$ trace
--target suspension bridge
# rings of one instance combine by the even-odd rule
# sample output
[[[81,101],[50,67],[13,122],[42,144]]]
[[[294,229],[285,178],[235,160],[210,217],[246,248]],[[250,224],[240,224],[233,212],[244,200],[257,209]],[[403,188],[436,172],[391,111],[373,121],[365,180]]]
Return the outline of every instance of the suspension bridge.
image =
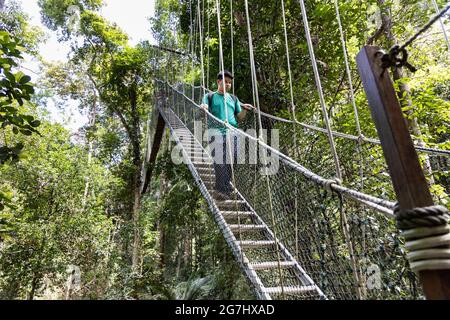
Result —
[[[309,31],[307,15],[303,1],[299,1],[325,128],[296,121],[283,0],[282,5],[291,98],[291,120],[261,112],[258,99],[258,89],[247,1],[246,9],[253,94],[255,107],[237,129],[200,107],[204,95],[209,92],[205,85],[203,60],[200,61],[202,85],[197,86],[179,81],[170,82],[170,77],[156,79],[154,83],[155,95],[155,106],[150,117],[145,165],[143,193],[147,189],[165,128],[169,129],[175,145],[174,149],[189,169],[229,247],[259,299],[414,299],[431,296],[429,287],[422,290],[425,278],[421,272],[432,270],[445,271],[450,268],[450,239],[446,208],[425,201],[426,205],[405,205],[391,166],[397,156],[383,158],[391,134],[394,140],[399,136],[397,132],[380,133],[380,140],[364,136],[360,127],[338,7],[335,2],[355,119],[357,135],[346,134],[332,130]],[[215,189],[216,173],[209,140],[203,130],[212,127],[227,133],[228,139],[237,139],[241,147],[237,148],[238,163],[232,163],[231,196],[224,199]],[[421,157],[424,169],[432,179],[434,173],[450,168],[450,151],[416,145],[411,145],[412,150]],[[411,209],[416,218],[408,228],[402,224],[396,199],[400,202],[400,209]],[[218,17],[221,70],[224,71],[219,4],[216,0]],[[385,93],[376,91],[383,97],[374,102],[374,93],[368,93],[369,104],[383,104]],[[192,29],[197,28],[201,40],[203,27],[199,18]],[[364,51],[362,49],[358,67],[371,69],[362,63]],[[432,216],[437,220],[429,224],[428,216]],[[370,84],[365,80],[366,93]],[[200,4],[196,12],[201,16]],[[384,81],[391,81],[386,74]],[[386,117],[393,116],[387,110]],[[430,22],[437,21],[436,15]]]

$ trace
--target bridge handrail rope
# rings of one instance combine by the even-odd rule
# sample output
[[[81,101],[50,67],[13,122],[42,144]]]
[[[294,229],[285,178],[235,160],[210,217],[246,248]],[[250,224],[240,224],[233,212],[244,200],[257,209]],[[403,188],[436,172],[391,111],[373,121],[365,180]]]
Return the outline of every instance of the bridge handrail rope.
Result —
[[[286,53],[286,62],[288,70],[289,85],[290,97],[290,104],[291,106],[290,111],[292,119],[296,120],[296,113],[294,99],[293,87],[292,78],[292,74],[290,62],[289,46],[288,41],[287,28],[285,8],[284,0],[281,1],[283,24],[284,37]],[[296,250],[296,256],[299,257],[298,237],[299,239],[298,230],[298,183],[296,176],[294,181],[295,187],[294,193],[295,201],[294,205],[295,207],[295,228],[296,232],[295,236]],[[297,125],[293,126],[294,133],[293,137],[294,149],[294,154],[295,158],[298,158],[297,135]]]
[[[316,85],[322,111],[323,117],[327,131],[329,142],[335,165],[337,179],[342,180],[342,175],[340,166],[339,159],[331,130],[331,127],[324,96],[319,73],[318,69],[311,37],[307,15],[304,0],[298,0],[301,7],[301,11],[309,53],[314,75]]]
[[[253,43],[252,34],[250,24],[250,18],[248,6],[248,0],[245,0],[244,4],[245,6],[245,11],[246,15],[248,36],[249,52],[251,68],[252,80],[253,95],[255,98],[255,106],[257,110],[260,110],[259,98],[258,89],[258,84],[256,74],[256,68],[254,56]],[[278,237],[275,231],[275,220],[273,206],[272,198],[271,185],[268,177],[266,174],[265,181],[268,189],[270,212],[272,225],[276,240]],[[279,247],[279,243],[280,242],[276,241],[276,249],[278,268],[280,279],[282,291],[282,296],[285,297],[284,286],[284,279],[283,275],[281,271],[280,258]],[[258,120],[259,128],[258,141],[264,142],[264,138],[262,134],[262,130],[263,128],[260,114],[258,114]]]
[[[445,26],[442,20],[442,17],[440,17],[439,20],[445,41],[446,41],[448,49],[448,54],[450,54],[450,44],[447,33],[445,27]],[[437,15],[440,12],[439,7],[436,1],[437,0],[432,0],[434,8],[435,8]]]
[[[405,42],[403,45],[399,46],[399,51],[406,49],[406,47],[412,44],[417,38],[420,35],[424,32],[428,30],[434,23],[443,17],[445,13],[450,10],[450,4],[449,4],[445,7],[438,13],[430,19],[428,23],[427,23]]]

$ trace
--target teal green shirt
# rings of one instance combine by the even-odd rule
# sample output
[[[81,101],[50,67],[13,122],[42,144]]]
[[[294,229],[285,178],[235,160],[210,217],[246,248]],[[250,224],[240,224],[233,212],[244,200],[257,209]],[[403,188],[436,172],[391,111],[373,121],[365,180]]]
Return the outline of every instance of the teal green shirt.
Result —
[[[236,115],[242,111],[239,101],[236,96],[236,102],[230,94],[226,93],[226,104],[228,116],[228,123],[236,128],[238,125]],[[215,92],[212,97],[211,101],[211,105],[209,105],[209,110],[214,116],[223,121],[225,121],[226,117],[224,106],[224,95],[217,92]],[[202,103],[208,105],[208,93],[203,98]]]

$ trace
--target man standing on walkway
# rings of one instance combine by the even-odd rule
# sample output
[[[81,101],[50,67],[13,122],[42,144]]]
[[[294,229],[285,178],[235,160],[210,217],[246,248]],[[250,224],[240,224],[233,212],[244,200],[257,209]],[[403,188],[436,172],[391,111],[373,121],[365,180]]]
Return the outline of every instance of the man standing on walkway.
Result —
[[[230,185],[231,179],[231,164],[236,164],[237,156],[237,136],[232,134],[223,124],[219,123],[213,119],[208,119],[208,126],[214,133],[210,135],[210,143],[214,141],[213,148],[213,154],[216,183],[215,188],[218,193],[218,198],[223,199],[229,199],[232,190]],[[218,88],[216,92],[206,94],[203,98],[201,107],[208,111],[218,119],[227,123],[232,126],[237,128],[238,122],[244,120],[247,114],[247,110],[253,109],[253,106],[249,104],[241,104],[236,96],[229,94],[231,88],[233,76],[227,69],[223,72],[219,72],[217,79]],[[227,149],[227,141],[231,142],[230,148]],[[230,152],[232,159],[230,159]]]

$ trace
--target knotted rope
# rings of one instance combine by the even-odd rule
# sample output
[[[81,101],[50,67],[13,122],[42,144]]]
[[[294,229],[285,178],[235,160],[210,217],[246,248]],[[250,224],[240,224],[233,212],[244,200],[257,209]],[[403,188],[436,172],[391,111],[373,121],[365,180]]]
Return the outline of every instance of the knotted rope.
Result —
[[[409,252],[406,257],[409,260],[411,269],[416,273],[423,270],[427,270],[450,269],[450,228],[448,224],[449,214],[446,207],[439,205],[409,209],[401,209],[397,203],[394,209],[398,228],[402,231],[400,235],[406,239],[405,247]]]

